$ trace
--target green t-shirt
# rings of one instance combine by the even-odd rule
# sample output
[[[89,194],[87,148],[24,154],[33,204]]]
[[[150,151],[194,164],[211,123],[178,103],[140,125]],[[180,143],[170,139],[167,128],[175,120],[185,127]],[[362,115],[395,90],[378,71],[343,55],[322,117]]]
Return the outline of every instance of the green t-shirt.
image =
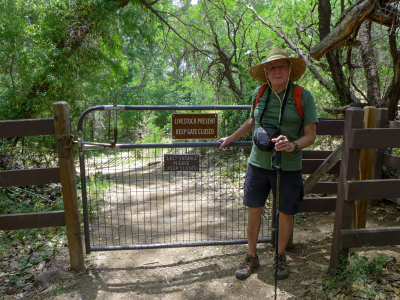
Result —
[[[302,133],[302,126],[314,123],[318,122],[316,107],[314,99],[310,91],[303,88],[301,100],[301,104],[304,115],[304,121],[302,125],[302,120],[297,111],[294,104],[293,95],[294,84],[290,83],[288,90],[288,96],[286,105],[284,109],[281,130],[281,134],[287,136],[289,141],[294,141],[300,138]],[[271,124],[279,127],[280,101],[272,91],[267,103],[267,107],[263,117],[262,124]],[[253,144],[252,150],[250,155],[249,162],[253,165],[266,169],[273,170],[271,163],[271,157],[275,150],[268,152],[259,150],[257,146]],[[297,171],[302,169],[302,157],[301,150],[295,153],[291,152],[282,151],[281,162],[281,168],[285,171]],[[254,91],[252,98],[252,108],[249,116],[255,120],[255,128],[259,124],[261,114],[266,104],[266,101],[260,101],[254,111],[255,99],[257,95],[259,88]],[[266,99],[270,89],[269,86],[264,93],[262,99]],[[284,101],[285,90],[277,95]]]

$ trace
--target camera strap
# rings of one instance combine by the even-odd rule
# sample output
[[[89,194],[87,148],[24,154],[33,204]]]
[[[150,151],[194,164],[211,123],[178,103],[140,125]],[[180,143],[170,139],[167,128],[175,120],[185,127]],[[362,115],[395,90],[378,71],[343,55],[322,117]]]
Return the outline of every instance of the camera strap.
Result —
[[[281,102],[280,113],[280,117],[279,128],[281,127],[282,123],[283,116],[283,112],[287,102],[289,92],[285,92],[285,94],[282,104]],[[265,105],[260,117],[259,122],[260,125],[262,125],[262,120],[267,107],[267,106],[270,96],[272,90],[273,89],[269,88],[267,97],[265,101]],[[263,97],[262,96],[261,94],[259,98]],[[289,86],[286,88],[289,89]]]

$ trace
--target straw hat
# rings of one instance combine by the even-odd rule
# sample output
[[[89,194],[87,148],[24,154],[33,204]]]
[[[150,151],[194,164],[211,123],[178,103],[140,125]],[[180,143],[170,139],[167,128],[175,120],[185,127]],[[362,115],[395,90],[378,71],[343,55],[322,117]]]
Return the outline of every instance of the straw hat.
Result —
[[[296,81],[301,78],[306,69],[306,65],[305,61],[301,58],[292,58],[285,49],[278,47],[273,47],[267,57],[267,60],[261,63],[250,68],[249,72],[251,76],[257,80],[262,82],[267,83],[267,79],[265,75],[265,71],[266,65],[269,62],[280,59],[285,59],[291,63],[290,79],[292,82]]]

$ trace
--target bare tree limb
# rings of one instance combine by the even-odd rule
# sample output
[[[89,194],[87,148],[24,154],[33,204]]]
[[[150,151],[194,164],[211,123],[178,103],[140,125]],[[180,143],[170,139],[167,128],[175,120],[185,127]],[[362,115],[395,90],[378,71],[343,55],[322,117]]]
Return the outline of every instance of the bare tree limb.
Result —
[[[272,30],[289,45],[289,47],[297,53],[306,63],[307,67],[318,81],[323,86],[328,90],[332,89],[330,85],[314,67],[312,63],[300,48],[291,40],[285,35],[281,29],[279,30],[274,26],[268,23],[259,16],[256,12],[253,7],[247,5],[247,8],[251,10],[255,15],[262,23],[263,24],[268,27]]]
[[[336,48],[343,46],[347,40],[355,36],[355,33],[365,20],[370,20],[386,26],[400,26],[400,13],[395,7],[385,4],[393,1],[381,1],[383,6],[380,8],[378,1],[370,0],[359,0],[345,11],[342,15],[335,27],[331,30],[329,34],[323,38],[320,42],[311,49],[310,54],[314,59],[319,60],[327,53]]]

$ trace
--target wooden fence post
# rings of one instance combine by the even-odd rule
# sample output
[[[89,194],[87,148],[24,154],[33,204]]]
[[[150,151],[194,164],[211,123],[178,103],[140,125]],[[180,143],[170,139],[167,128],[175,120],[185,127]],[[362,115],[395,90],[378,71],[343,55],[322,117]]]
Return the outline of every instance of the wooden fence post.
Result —
[[[369,180],[373,179],[374,161],[375,149],[362,149],[360,152],[359,180]],[[354,229],[366,228],[367,214],[369,200],[355,200],[355,208],[352,227]],[[364,109],[364,128],[377,128],[378,110],[375,106],[365,106]]]
[[[72,144],[71,124],[70,123],[68,103],[64,102],[54,102],[53,107],[55,128],[55,132],[57,140],[60,174],[65,214],[65,220],[67,231],[68,245],[70,257],[71,270],[80,270],[84,269],[84,261],[82,240],[80,224],[80,218],[76,185],[76,174],[73,157]]]
[[[348,148],[352,137],[352,128],[363,128],[363,110],[360,108],[355,108],[353,107],[346,110],[343,137],[342,152],[337,196],[334,227],[330,261],[330,270],[331,274],[336,273],[339,264],[343,258],[347,258],[348,256],[349,249],[342,248],[342,229],[351,229],[354,210],[354,201],[345,201],[345,185],[348,180],[358,180],[360,151]]]

